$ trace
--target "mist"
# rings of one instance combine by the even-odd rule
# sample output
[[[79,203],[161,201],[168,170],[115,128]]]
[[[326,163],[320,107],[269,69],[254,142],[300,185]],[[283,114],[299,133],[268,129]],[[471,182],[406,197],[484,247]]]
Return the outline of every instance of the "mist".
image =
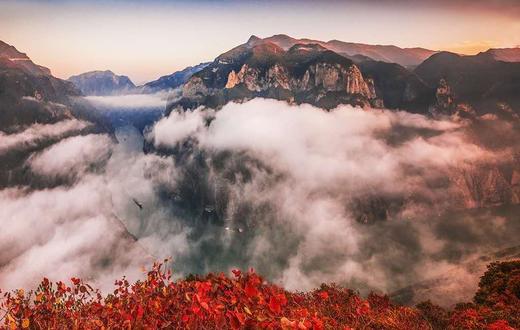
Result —
[[[24,164],[33,177],[46,182],[45,187],[19,186],[0,190],[0,215],[5,229],[0,236],[0,282],[7,288],[34,286],[43,275],[55,280],[79,276],[108,289],[119,276],[140,277],[140,266],[148,266],[152,261],[172,256],[175,276],[252,267],[269,279],[291,290],[305,290],[319,286],[323,282],[334,282],[359,289],[363,293],[373,290],[389,292],[448,273],[460,286],[442,289],[462,300],[474,291],[479,277],[464,266],[483,255],[517,244],[520,225],[513,221],[514,205],[474,212],[470,208],[482,204],[459,182],[468,173],[505,164],[504,150],[493,150],[468,138],[468,123],[398,112],[341,106],[329,112],[307,105],[291,105],[276,100],[255,99],[244,103],[229,103],[219,110],[200,108],[191,112],[175,111],[144,129],[121,125],[112,137],[105,134],[89,134],[65,138],[32,154]],[[122,112],[132,101],[109,98],[102,100]],[[438,303],[451,303],[443,291],[429,293]],[[10,142],[8,148],[24,141],[21,137]],[[140,104],[156,104],[147,99]]]

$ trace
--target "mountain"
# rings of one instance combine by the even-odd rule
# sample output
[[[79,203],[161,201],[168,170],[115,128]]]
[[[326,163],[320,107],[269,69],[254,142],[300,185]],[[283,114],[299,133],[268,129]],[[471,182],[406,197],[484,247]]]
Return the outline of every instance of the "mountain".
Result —
[[[31,59],[24,53],[19,52],[16,48],[0,40],[0,65],[4,68],[14,68],[19,69],[28,74],[39,76],[43,75],[48,76],[52,74],[49,69],[45,67],[37,65],[31,61]]]
[[[70,110],[59,105],[67,104],[70,97],[79,96],[81,92],[76,89],[72,83],[53,77],[48,69],[33,63],[27,55],[20,52],[14,47],[0,41],[0,103],[2,107],[0,113],[0,131],[7,131],[11,127],[17,127],[29,125],[35,123],[50,123],[62,119],[72,117]]]
[[[491,55],[494,59],[498,61],[511,62],[520,62],[520,47],[515,47],[517,48],[508,48],[490,49],[482,54],[487,54]]]
[[[355,56],[344,56],[319,44],[306,43],[294,44],[287,49],[294,39],[270,37],[263,40],[253,35],[246,43],[238,46],[219,56],[210,64],[192,76],[184,85],[180,99],[176,99],[168,105],[168,111],[176,107],[193,108],[202,105],[218,107],[232,100],[238,101],[258,97],[274,98],[294,103],[308,103],[327,109],[333,108],[340,104],[349,104],[360,106],[403,108],[413,112],[425,112],[434,95],[434,90],[426,85],[420,78],[399,64],[376,61],[361,55]]]
[[[105,71],[93,71],[70,77],[68,81],[72,82],[85,95],[94,95],[98,96],[103,95],[111,95],[128,93],[134,90],[136,86],[132,82],[127,76],[114,74],[111,70],[107,70]]]
[[[357,64],[364,76],[369,78],[374,81],[376,95],[383,100],[383,104],[385,108],[394,109],[403,109],[412,112],[425,113],[434,96],[434,89],[426,84],[421,78],[411,71],[396,63],[390,63],[368,59],[361,61]]]
[[[296,39],[286,35],[280,34],[264,39],[265,41],[271,42],[286,50],[297,44],[316,44],[340,54],[348,56],[354,56],[358,55],[365,56],[377,61],[381,61],[389,63],[397,63],[405,67],[418,65],[437,51],[434,51],[422,48],[402,48],[391,45],[371,45],[359,43],[344,42],[339,40],[323,41],[308,39]]]
[[[413,72],[432,88],[436,88],[436,101],[433,111],[451,115],[463,106],[469,106],[479,114],[492,113],[500,113],[512,115],[519,114],[520,96],[520,63],[499,61],[489,52],[481,53],[474,56],[464,56],[447,52],[441,52],[431,56],[416,68]]]
[[[192,75],[200,71],[210,64],[209,62],[205,63],[201,63],[197,65],[188,67],[180,71],[175,72],[169,75],[165,75],[154,81],[149,82],[143,85],[138,87],[139,91],[143,93],[154,93],[159,91],[173,89],[179,87],[185,83]]]
[[[31,153],[39,150],[65,137],[90,132],[97,132],[110,130],[93,113],[88,105],[79,101],[80,91],[70,82],[52,76],[49,69],[33,63],[29,57],[12,46],[0,41],[0,169],[0,187],[25,183],[31,180],[27,175],[24,163]]]

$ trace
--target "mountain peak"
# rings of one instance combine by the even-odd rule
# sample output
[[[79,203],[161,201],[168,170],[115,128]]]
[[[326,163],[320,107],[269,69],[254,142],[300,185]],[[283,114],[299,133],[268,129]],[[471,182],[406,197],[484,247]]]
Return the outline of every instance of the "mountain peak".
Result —
[[[262,39],[258,37],[255,35],[251,35],[247,42],[247,44],[252,44],[262,40]]]
[[[24,71],[33,75],[50,75],[51,73],[49,69],[45,67],[37,65],[24,53],[19,51],[13,46],[6,43],[0,40],[0,60],[6,61],[10,66],[18,68],[24,70]]]
[[[72,76],[67,80],[71,82],[86,95],[110,95],[130,92],[136,87],[127,76],[121,75],[117,75],[110,70],[98,70],[83,73],[78,75]]]

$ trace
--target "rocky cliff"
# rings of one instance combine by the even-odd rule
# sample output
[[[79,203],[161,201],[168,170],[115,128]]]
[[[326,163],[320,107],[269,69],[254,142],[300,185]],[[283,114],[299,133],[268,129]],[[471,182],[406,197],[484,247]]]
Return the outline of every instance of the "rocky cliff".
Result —
[[[240,101],[256,97],[274,98],[296,103],[309,103],[325,108],[332,108],[344,103],[362,106],[382,106],[383,102],[377,95],[373,80],[364,76],[358,67],[350,60],[318,45],[295,45],[286,51],[273,43],[252,37],[246,44],[237,47],[221,55],[203,70],[193,75],[183,87],[181,99],[169,105],[170,109],[179,106],[191,108],[203,105],[218,107],[232,100]]]

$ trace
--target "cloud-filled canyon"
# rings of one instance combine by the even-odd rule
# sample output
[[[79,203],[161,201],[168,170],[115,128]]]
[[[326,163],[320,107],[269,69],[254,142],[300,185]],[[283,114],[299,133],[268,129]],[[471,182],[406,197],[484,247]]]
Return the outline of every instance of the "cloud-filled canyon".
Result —
[[[381,109],[362,109],[346,105],[327,111],[308,105],[289,105],[282,101],[256,99],[243,103],[229,103],[219,110],[202,108],[192,111],[174,111],[145,130],[144,138],[134,127],[122,126],[113,134],[85,134],[68,137],[32,153],[22,165],[31,178],[27,185],[1,189],[0,218],[17,220],[1,234],[1,283],[9,288],[34,285],[43,275],[56,280],[78,275],[109,289],[113,278],[119,274],[138,277],[140,267],[155,259],[171,256],[177,275],[253,267],[273,281],[291,290],[307,290],[327,281],[354,286],[365,292],[369,289],[389,292],[457,270],[456,277],[467,285],[454,288],[458,300],[474,292],[478,277],[462,266],[476,258],[515,245],[520,226],[513,220],[518,208],[508,205],[519,193],[495,183],[492,197],[473,192],[478,188],[466,179],[483,171],[488,178],[501,168],[512,166],[513,145],[490,148],[472,138],[472,126],[465,122]],[[22,132],[6,135],[3,149],[8,151],[49,138],[47,126],[32,126]],[[518,132],[498,118],[483,118],[482,125],[499,125],[505,135],[518,136]],[[53,134],[63,134],[73,123],[64,122]],[[497,196],[503,199],[495,205],[487,200]],[[474,214],[475,207],[488,207],[485,211]]]

